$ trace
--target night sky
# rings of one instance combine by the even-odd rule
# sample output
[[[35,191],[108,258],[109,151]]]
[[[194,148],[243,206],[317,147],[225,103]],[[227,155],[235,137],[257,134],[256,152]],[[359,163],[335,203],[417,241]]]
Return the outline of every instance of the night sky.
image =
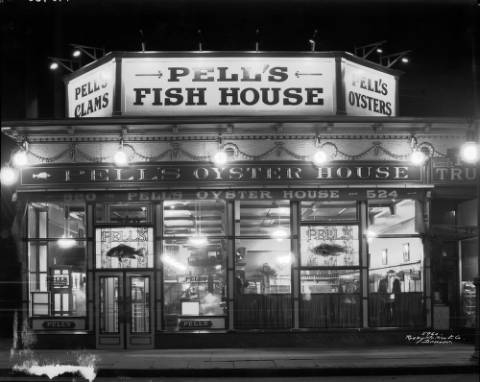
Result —
[[[400,80],[400,114],[404,116],[471,117],[473,112],[472,38],[480,7],[476,6],[476,0],[375,1],[345,0],[328,1],[286,0],[174,0],[56,0],[3,0],[2,45],[2,120],[33,118],[49,119],[63,116],[63,90],[62,73],[49,71],[47,56],[70,58],[69,43],[98,46],[111,50],[140,50],[140,28],[144,33],[147,50],[196,50],[198,42],[197,29],[202,29],[204,50],[253,50],[255,45],[255,29],[260,29],[260,49],[266,51],[300,51],[309,49],[308,39],[318,30],[317,49],[322,51],[335,50],[353,51],[353,47],[381,40],[389,40],[384,48],[386,53],[413,50],[408,65],[397,64],[394,68],[405,72]],[[368,58],[376,60],[375,53]]]

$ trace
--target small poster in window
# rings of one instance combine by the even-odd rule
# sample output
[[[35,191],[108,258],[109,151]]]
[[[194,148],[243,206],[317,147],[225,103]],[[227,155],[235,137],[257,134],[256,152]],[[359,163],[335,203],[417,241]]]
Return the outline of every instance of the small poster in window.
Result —
[[[409,243],[404,243],[402,247],[403,259],[404,262],[409,262],[410,260],[410,252]]]

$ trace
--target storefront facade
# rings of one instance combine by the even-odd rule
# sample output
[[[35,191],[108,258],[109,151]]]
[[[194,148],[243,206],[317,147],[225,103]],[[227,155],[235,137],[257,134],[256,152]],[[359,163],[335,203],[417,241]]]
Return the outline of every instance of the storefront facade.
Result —
[[[456,200],[454,210],[469,220],[468,200],[475,199],[472,169],[454,165],[452,150],[458,149],[472,125],[469,121],[454,119],[399,118],[396,86],[398,75],[344,54],[268,55],[236,54],[119,54],[110,55],[67,80],[69,119],[58,121],[11,122],[1,130],[21,143],[28,139],[30,165],[22,169],[17,191],[19,251],[24,282],[22,315],[41,343],[65,342],[100,348],[140,348],[194,346],[314,345],[346,341],[368,342],[403,341],[405,334],[433,328],[462,327],[459,309],[439,322],[442,309],[442,281],[432,273],[433,260],[443,219],[431,210],[437,200]],[[128,164],[112,164],[118,146],[128,155]],[[412,165],[409,158],[415,150],[427,155],[426,161]],[[327,159],[322,164],[313,157],[321,149]],[[464,260],[474,262],[473,251],[464,250]],[[457,279],[453,288],[469,288]],[[468,240],[476,238],[476,230],[471,228]],[[220,164],[216,155],[220,150],[224,155]],[[453,242],[468,238],[452,235]],[[449,227],[462,225],[456,219]]]

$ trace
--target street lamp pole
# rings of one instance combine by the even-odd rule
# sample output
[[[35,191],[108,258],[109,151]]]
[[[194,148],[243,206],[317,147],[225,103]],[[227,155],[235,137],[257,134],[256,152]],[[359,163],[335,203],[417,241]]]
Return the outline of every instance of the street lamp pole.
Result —
[[[477,264],[477,275],[474,280],[475,290],[475,300],[476,304],[475,313],[475,329],[474,327],[475,344],[474,353],[471,358],[477,362],[480,362],[480,161],[477,157],[476,168],[477,190],[477,249],[478,253]],[[473,89],[472,95],[473,101],[473,122],[476,133],[477,148],[477,152],[480,151],[480,108],[478,104],[477,80],[477,69],[476,52],[478,48],[476,45],[476,35],[477,31],[475,27],[475,14],[478,14],[478,10],[474,10],[471,14],[472,19],[471,24],[471,34],[470,38],[471,46],[471,54]]]
[[[474,279],[475,291],[475,315],[474,338],[475,343],[474,352],[471,359],[475,361],[480,361],[480,161],[477,157],[476,168],[476,179],[477,215],[477,252],[478,250],[477,259],[477,275]],[[476,132],[477,150],[479,150],[480,145],[479,141],[480,137],[480,125],[479,121],[475,120],[474,121]],[[475,78],[475,70],[474,68],[474,80]]]

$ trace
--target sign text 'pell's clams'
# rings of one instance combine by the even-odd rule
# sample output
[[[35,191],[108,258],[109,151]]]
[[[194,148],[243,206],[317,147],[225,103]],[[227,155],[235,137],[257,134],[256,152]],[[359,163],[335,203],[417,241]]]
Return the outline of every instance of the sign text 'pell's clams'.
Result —
[[[114,66],[113,60],[100,66],[72,80],[68,84],[68,96],[69,112],[68,114],[70,118],[92,117],[107,117],[112,115],[113,107],[114,71]]]

